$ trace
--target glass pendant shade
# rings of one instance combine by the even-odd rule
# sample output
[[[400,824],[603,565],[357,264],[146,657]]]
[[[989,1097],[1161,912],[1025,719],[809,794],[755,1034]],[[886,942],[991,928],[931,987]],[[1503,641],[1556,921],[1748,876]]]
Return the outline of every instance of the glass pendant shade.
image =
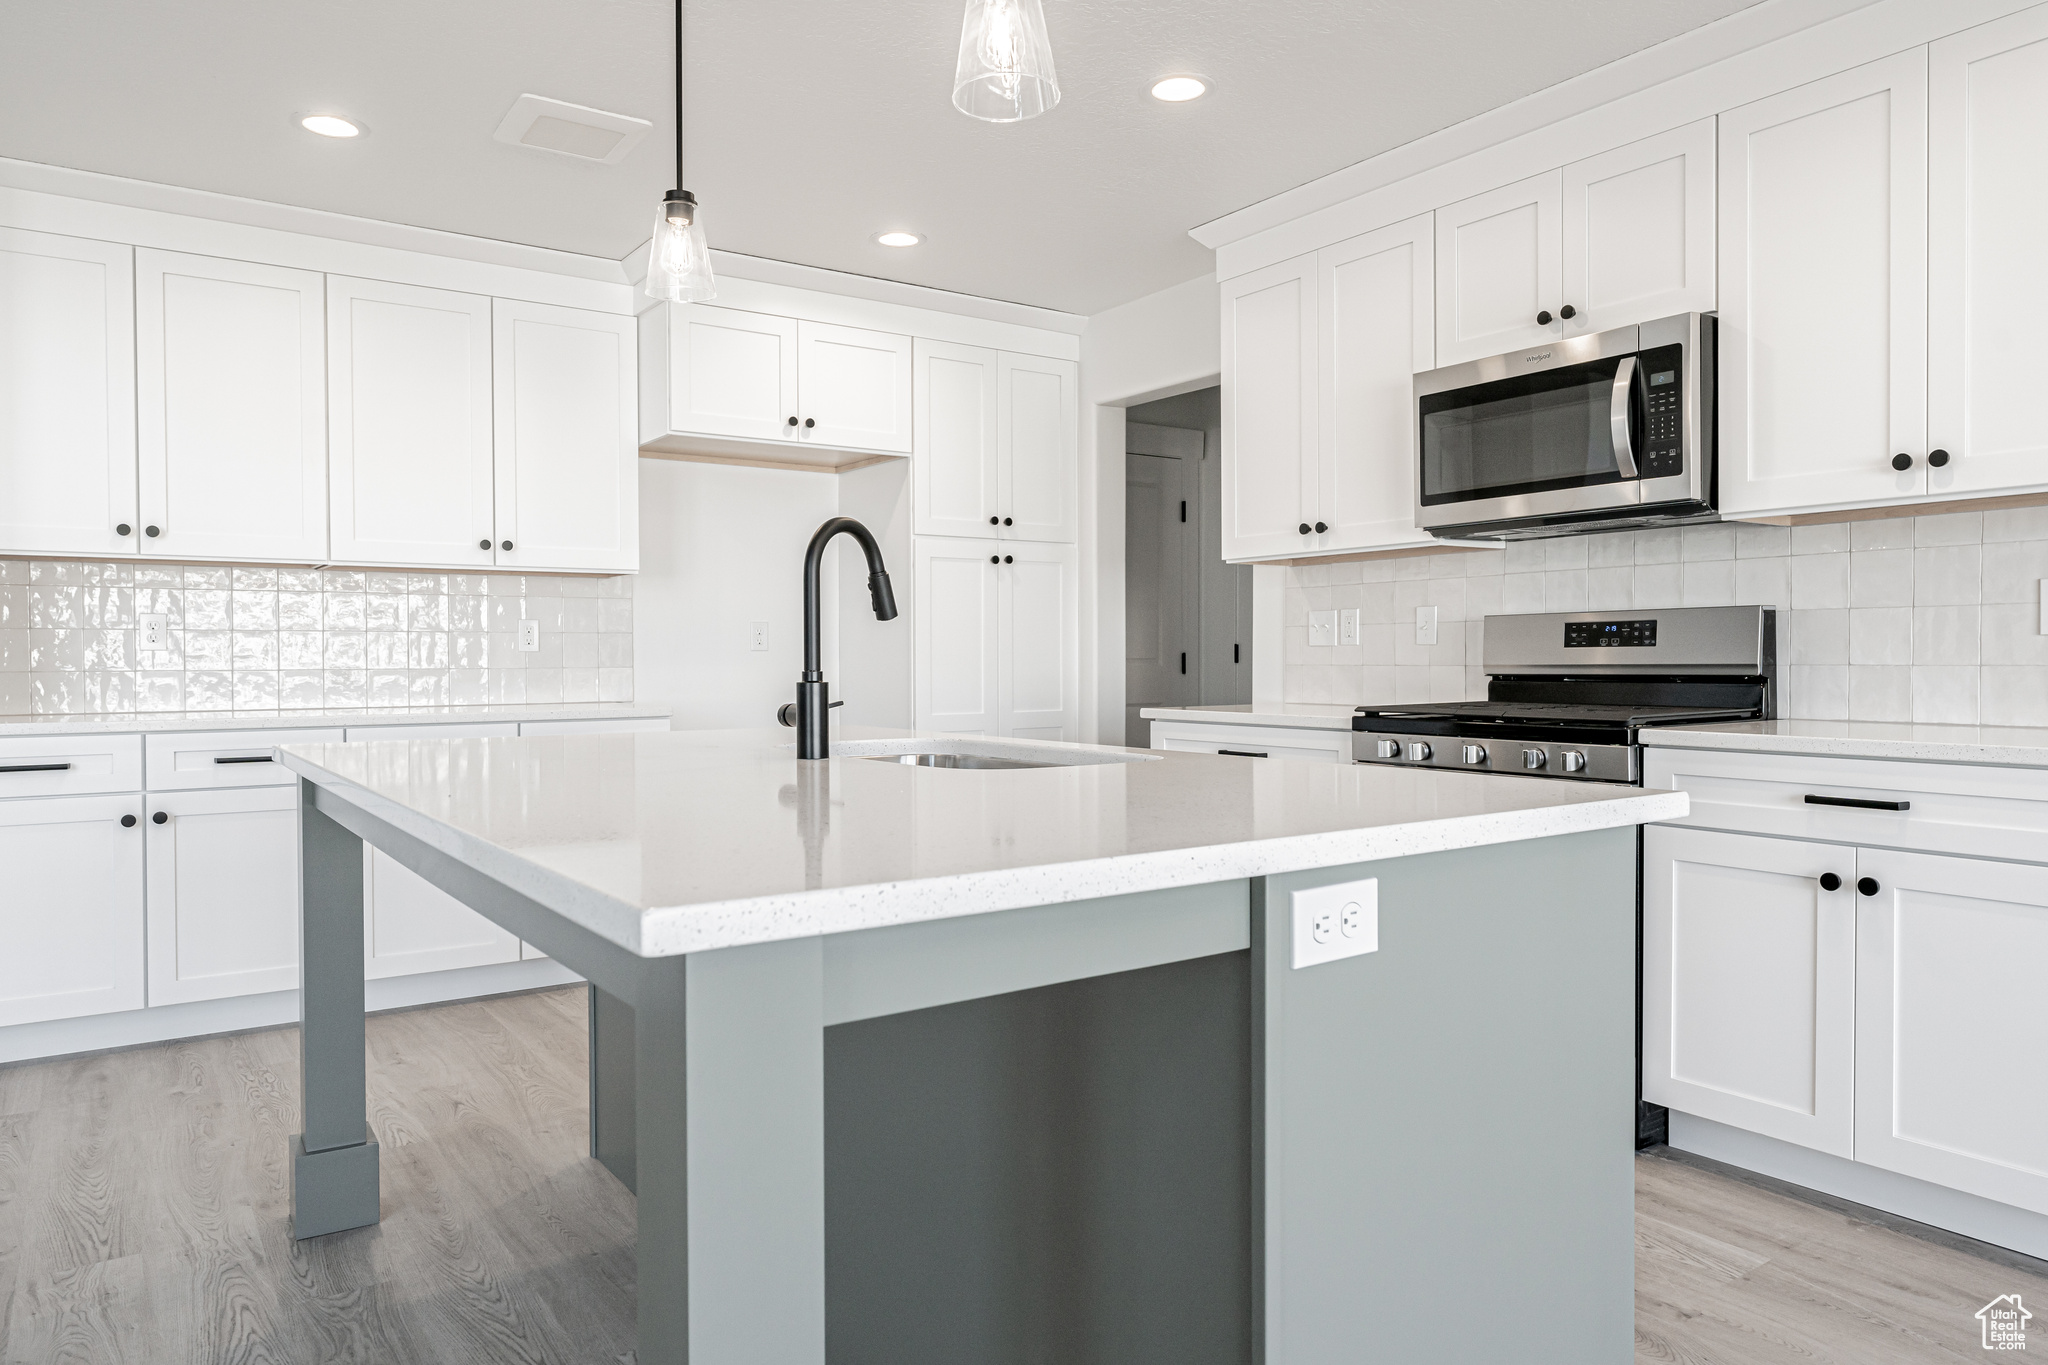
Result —
[[[1047,112],[1058,103],[1060,96],[1041,0],[967,0],[953,90],[953,102],[961,112],[991,122],[1014,122]]]
[[[672,192],[659,208],[652,238],[645,290],[648,297],[675,302],[708,301],[716,296],[716,288],[699,206],[688,192]]]

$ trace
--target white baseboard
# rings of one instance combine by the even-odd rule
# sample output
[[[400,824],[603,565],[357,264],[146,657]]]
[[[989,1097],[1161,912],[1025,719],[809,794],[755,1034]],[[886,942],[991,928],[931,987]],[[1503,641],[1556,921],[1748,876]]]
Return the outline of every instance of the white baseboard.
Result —
[[[1673,1110],[1668,1146],[2038,1258],[2048,1259],[2048,1216]]]
[[[67,1056],[296,1023],[301,1015],[297,990],[289,990],[0,1028],[0,1064]],[[572,983],[582,979],[553,959],[536,959],[371,980],[365,983],[365,1010],[375,1012]]]

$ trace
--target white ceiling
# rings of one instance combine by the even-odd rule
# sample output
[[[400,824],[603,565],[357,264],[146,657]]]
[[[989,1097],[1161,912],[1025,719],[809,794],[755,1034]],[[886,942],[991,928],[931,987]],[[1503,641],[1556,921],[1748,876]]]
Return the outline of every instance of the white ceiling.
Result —
[[[1750,0],[1045,0],[1064,98],[1052,114],[1017,125],[986,125],[957,114],[948,102],[961,0],[689,0],[688,176],[716,248],[1088,314],[1201,274],[1213,265],[1188,228],[1744,8]],[[191,0],[10,3],[0,55],[0,155],[615,259],[642,243],[672,173],[670,9],[662,0]],[[653,120],[658,128],[616,167],[501,144],[490,135],[523,91]],[[1145,93],[1156,77],[1190,70],[1212,78],[1214,93],[1192,105],[1162,106]],[[366,136],[341,143],[301,132],[298,115],[339,112],[365,125]],[[926,245],[905,251],[873,245],[872,233],[897,226],[927,233]]]

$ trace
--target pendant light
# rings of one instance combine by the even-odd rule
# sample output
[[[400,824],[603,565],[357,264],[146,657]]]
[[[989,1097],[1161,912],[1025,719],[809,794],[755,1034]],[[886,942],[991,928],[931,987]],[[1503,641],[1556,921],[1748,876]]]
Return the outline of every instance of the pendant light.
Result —
[[[1058,103],[1060,96],[1041,0],[967,0],[952,95],[955,106],[968,116],[993,122],[1015,122],[1047,112]]]
[[[650,248],[645,293],[652,298],[676,302],[705,301],[716,297],[716,288],[699,206],[691,192],[678,188],[668,191],[658,211]],[[676,185],[683,185],[683,2],[678,0],[675,9]]]

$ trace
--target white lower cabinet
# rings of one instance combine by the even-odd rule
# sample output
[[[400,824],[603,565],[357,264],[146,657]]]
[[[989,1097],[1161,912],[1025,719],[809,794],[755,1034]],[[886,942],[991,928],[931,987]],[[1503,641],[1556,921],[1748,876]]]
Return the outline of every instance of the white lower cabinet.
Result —
[[[249,788],[150,792],[147,797],[148,1002],[153,1006],[296,988],[298,975],[297,789],[294,785]]]
[[[1206,753],[1248,757],[1302,760],[1332,764],[1350,764],[1352,743],[1350,730],[1320,730],[1232,724],[1154,720],[1150,722],[1149,747],[1165,751]]]
[[[142,797],[134,793],[0,801],[0,865],[7,887],[0,906],[0,1027],[141,1008],[145,998]]]
[[[1079,737],[1079,710],[1077,550],[1073,545],[918,536],[915,543],[916,725],[921,729],[1072,741]]]

